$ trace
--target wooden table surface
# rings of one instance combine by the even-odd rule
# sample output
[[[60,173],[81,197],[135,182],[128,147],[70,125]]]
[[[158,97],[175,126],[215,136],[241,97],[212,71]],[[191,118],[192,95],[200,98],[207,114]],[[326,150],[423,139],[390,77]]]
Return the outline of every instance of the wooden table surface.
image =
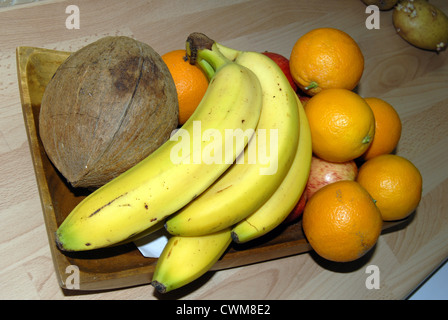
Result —
[[[380,12],[380,29],[366,29],[366,7],[361,1],[351,0],[328,1],[266,0],[199,1],[195,0],[153,1],[80,0],[76,1],[49,0],[0,10],[0,170],[0,299],[401,299],[406,297],[419,283],[448,257],[448,196],[448,111],[448,51],[438,54],[413,47],[400,38],[392,27],[392,11]],[[295,41],[306,32],[316,27],[334,27],[346,31],[358,42],[365,56],[365,70],[357,92],[363,96],[376,96],[389,102],[398,110],[403,123],[403,134],[396,153],[411,160],[423,174],[423,197],[410,222],[398,230],[382,235],[373,251],[365,257],[353,263],[339,264],[329,263],[311,252],[267,262],[208,273],[193,284],[165,296],[156,294],[150,285],[100,292],[78,292],[61,290],[56,279],[52,261],[23,118],[17,80],[15,49],[19,46],[31,46],[73,51],[101,37],[108,35],[127,35],[149,44],[160,54],[183,47],[189,33],[199,31],[224,44],[245,50],[272,51],[288,56]],[[66,29],[66,7],[72,4],[78,5],[80,15],[80,29]],[[379,268],[380,289],[367,289],[366,284],[370,264]],[[444,0],[430,0],[447,14],[448,2]]]

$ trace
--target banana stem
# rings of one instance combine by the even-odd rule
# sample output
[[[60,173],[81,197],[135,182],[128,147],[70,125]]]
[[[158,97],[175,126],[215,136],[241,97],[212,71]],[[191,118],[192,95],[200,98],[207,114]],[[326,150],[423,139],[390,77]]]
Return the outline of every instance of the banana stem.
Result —
[[[230,60],[228,59],[218,51],[214,51],[207,49],[199,49],[197,52],[197,56],[199,60],[205,60],[215,70],[215,72],[219,70],[219,68],[226,64],[230,62]]]
[[[205,74],[210,82],[215,73],[215,71],[213,68],[206,60],[202,59],[197,62],[197,63],[202,70]]]
[[[219,68],[226,64],[230,62],[216,47],[215,42],[202,33],[191,33],[187,39],[186,43],[186,47],[187,55],[189,59],[191,64],[197,64],[206,74],[209,79],[217,72]]]

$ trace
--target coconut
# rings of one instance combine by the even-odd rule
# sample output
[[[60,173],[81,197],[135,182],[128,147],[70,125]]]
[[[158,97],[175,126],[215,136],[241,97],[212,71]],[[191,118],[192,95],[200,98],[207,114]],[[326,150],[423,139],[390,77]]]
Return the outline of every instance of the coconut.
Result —
[[[73,187],[95,188],[100,187],[135,165],[153,152],[165,142],[178,124],[178,103],[175,85],[168,68],[160,56],[149,45],[127,37],[118,36],[103,38],[86,46],[72,54],[59,67],[46,88],[42,100],[39,118],[39,133],[46,153],[56,168]]]

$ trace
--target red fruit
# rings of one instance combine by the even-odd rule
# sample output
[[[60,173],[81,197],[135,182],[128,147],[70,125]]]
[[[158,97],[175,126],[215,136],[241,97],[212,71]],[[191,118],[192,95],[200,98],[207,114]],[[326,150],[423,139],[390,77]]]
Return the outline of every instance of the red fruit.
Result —
[[[295,93],[297,90],[297,86],[294,81],[292,77],[290,72],[289,61],[287,58],[279,54],[271,52],[266,51],[262,53],[271,58],[281,69],[287,78],[291,85]]]
[[[304,210],[307,200],[307,196],[305,190],[302,194],[302,195],[298,202],[294,208],[284,221],[284,223],[288,224],[293,222],[299,219],[301,216]]]
[[[306,188],[306,192],[308,199],[318,190],[326,185],[337,181],[344,180],[355,180],[358,172],[357,166],[354,160],[349,161],[340,163],[330,162],[319,158],[313,155],[312,158],[310,172],[309,177]]]
[[[299,97],[300,102],[301,100],[302,106],[305,106],[306,102],[311,99],[310,98],[309,96],[304,96],[298,95]]]

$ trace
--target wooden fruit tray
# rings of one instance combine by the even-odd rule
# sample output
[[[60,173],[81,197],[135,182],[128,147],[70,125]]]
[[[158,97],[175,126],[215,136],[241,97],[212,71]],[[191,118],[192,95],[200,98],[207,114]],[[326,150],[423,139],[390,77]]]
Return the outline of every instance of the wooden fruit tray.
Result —
[[[72,271],[66,267],[73,265],[79,267],[79,290],[98,290],[118,288],[150,283],[157,259],[144,257],[133,243],[115,247],[82,252],[69,253],[60,251],[55,244],[55,232],[64,219],[79,202],[89,194],[86,190],[72,188],[55,168],[47,157],[39,137],[38,123],[41,100],[46,86],[58,67],[71,54],[67,52],[31,47],[18,47],[16,51],[18,72],[18,79],[22,105],[22,109],[35,171],[36,178],[40,195],[49,243],[58,280],[61,287],[66,288],[65,282]],[[225,254],[214,266],[211,270],[220,270],[284,257],[307,252],[311,249],[303,234],[300,221],[294,224],[281,226],[264,237],[243,245],[232,244]],[[391,228],[404,221],[383,223],[383,231]]]

